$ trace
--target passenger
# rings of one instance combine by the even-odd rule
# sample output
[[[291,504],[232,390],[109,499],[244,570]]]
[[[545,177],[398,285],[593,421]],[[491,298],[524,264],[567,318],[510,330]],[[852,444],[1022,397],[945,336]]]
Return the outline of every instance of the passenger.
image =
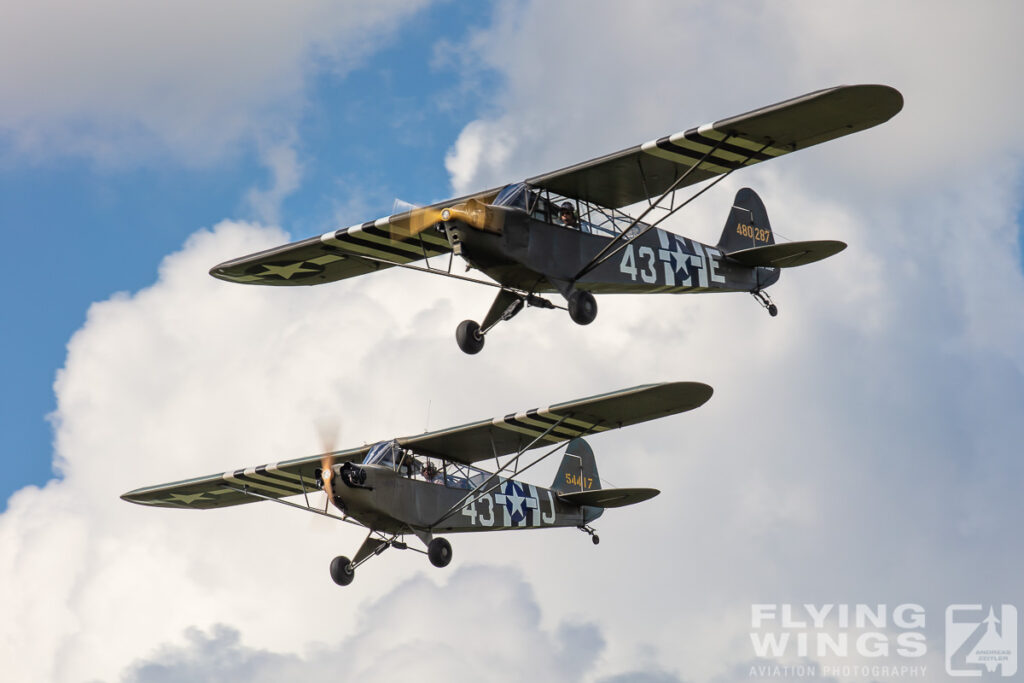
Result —
[[[422,473],[426,481],[430,483],[442,483],[442,481],[438,478],[439,470],[433,463],[427,463],[423,469]]]
[[[559,213],[559,218],[563,225],[574,229],[578,228],[578,223],[573,205],[569,201],[562,203]]]

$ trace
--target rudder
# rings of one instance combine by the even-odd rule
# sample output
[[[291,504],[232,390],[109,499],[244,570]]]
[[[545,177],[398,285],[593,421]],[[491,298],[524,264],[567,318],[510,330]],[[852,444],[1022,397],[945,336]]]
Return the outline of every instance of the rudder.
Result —
[[[551,488],[558,493],[568,493],[601,489],[594,453],[588,443],[583,438],[575,438],[570,441],[566,450]]]
[[[737,193],[717,247],[725,253],[773,244],[775,243],[766,209],[760,197],[751,188],[742,188]]]

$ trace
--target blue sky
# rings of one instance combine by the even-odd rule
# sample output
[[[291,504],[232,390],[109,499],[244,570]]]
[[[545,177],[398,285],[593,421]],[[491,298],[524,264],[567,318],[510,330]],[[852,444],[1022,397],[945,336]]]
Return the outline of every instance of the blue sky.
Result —
[[[764,663],[872,665],[867,655],[759,657],[750,642],[752,604],[921,604],[926,654],[885,661],[926,665],[924,680],[944,680],[944,609],[956,602],[1019,605],[1024,468],[1024,274],[1021,267],[1024,155],[1019,81],[1021,7],[1007,2],[904,4],[638,2],[364,3],[183,0],[157,8],[123,0],[97,6],[61,0],[50,6],[25,4],[0,25],[0,220],[8,249],[2,340],[4,468],[0,497],[0,657],[13,679],[47,681],[334,680],[339,661],[361,682],[416,677],[474,682],[492,677],[601,683],[624,680],[743,682],[765,680],[750,669]],[[423,203],[521,178],[814,90],[844,83],[886,83],[903,92],[906,108],[886,125],[736,173],[688,207],[678,232],[713,243],[738,188],[752,186],[764,200],[776,232],[792,239],[842,239],[850,248],[825,262],[789,271],[771,291],[781,313],[772,319],[747,296],[600,297],[597,321],[581,328],[560,311],[528,310],[490,336],[484,353],[466,358],[452,339],[458,321],[484,315],[492,292],[396,270],[311,289],[243,287],[212,279],[206,269],[222,260],[391,213],[394,199]],[[598,547],[577,531],[452,535],[453,565],[437,571],[415,553],[385,552],[342,591],[329,582],[329,559],[359,547],[360,531],[262,504],[198,514],[128,505],[117,496],[138,487],[315,453],[320,419],[336,422],[343,447],[662,380],[698,380],[716,388],[711,402],[691,413],[591,438],[604,482],[663,490],[649,502],[602,516]],[[891,676],[836,673],[821,680],[897,680]]]
[[[10,390],[3,392],[0,427],[5,435],[5,475],[0,482],[0,500],[27,484],[40,485],[52,477],[52,429],[45,417],[55,409],[52,381],[65,359],[67,339],[84,323],[88,305],[122,291],[134,291],[153,283],[160,259],[181,246],[188,234],[226,218],[261,219],[244,200],[249,190],[271,184],[254,140],[241,140],[216,158],[197,164],[164,152],[104,162],[54,148],[35,158],[17,154],[9,143],[0,168],[0,221],[12,258],[9,287],[4,296],[3,375]],[[303,182],[280,202],[280,225],[297,238],[389,214],[396,198],[422,204],[450,195],[451,186],[443,167],[443,156],[463,125],[487,107],[488,73],[477,80],[481,104],[452,106],[444,94],[459,86],[458,64],[436,50],[437,39],[456,27],[461,32],[486,23],[491,10],[486,3],[440,3],[417,12],[374,48],[373,59],[357,60],[351,71],[339,73],[329,64],[307,71],[308,91],[294,126]],[[39,272],[39,261],[47,262],[45,276]]]

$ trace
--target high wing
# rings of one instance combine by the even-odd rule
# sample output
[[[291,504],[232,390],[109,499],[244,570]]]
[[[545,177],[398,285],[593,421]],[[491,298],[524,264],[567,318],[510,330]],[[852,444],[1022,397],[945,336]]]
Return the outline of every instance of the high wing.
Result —
[[[467,464],[517,452],[528,447],[534,448],[547,446],[570,439],[676,414],[697,408],[710,399],[713,391],[710,386],[696,382],[673,382],[637,386],[632,388],[481,421],[457,427],[398,440],[400,444],[416,451]]]
[[[467,464],[532,448],[546,446],[574,438],[638,423],[694,409],[707,401],[714,392],[710,386],[695,382],[674,382],[645,385],[473,423],[458,427],[398,439],[399,444],[420,453],[432,455]],[[157,507],[204,509],[232,506],[262,500],[244,493],[247,489],[267,498],[280,498],[318,491],[314,473],[326,456],[321,454],[292,460],[231,471],[188,480],[137,489],[120,496],[126,501]],[[327,454],[333,464],[363,460],[371,445],[365,446]]]
[[[202,509],[225,507],[254,502],[261,499],[245,494],[247,488],[262,496],[276,499],[318,491],[315,474],[325,456],[321,454],[282,462],[235,470],[213,475],[137,489],[121,495],[123,500],[144,505],[160,507]],[[363,460],[371,445],[328,454],[332,463],[340,463]]]
[[[717,147],[678,187],[693,185],[738,168],[748,166],[881,124],[899,112],[903,105],[902,95],[895,89],[882,85],[853,85],[822,90],[647,142],[643,144],[527,180],[528,184],[555,192],[563,196],[581,199],[611,208],[619,208],[659,196],[707,152]]]
[[[287,286],[323,284],[450,253],[452,248],[443,236],[432,230],[422,231],[417,223],[426,215],[439,212],[442,207],[471,199],[492,200],[498,190],[494,189],[397,214],[358,225],[330,231],[321,235],[249,255],[216,265],[209,271],[212,276],[227,281],[248,284]]]

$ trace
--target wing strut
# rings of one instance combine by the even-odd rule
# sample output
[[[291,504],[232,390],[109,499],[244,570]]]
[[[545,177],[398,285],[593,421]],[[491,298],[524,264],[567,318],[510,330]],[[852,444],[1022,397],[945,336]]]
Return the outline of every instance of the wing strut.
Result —
[[[735,170],[744,166],[746,162],[758,155],[771,145],[773,141],[769,141],[756,151],[751,151],[744,160],[717,178],[678,206],[672,208],[663,216],[647,226],[625,241],[620,244],[616,244],[620,237],[627,234],[651,211],[680,186],[682,182],[732,136],[727,134],[711,149],[687,169],[656,201],[652,203],[620,233],[614,238],[585,266],[571,279],[573,283],[614,256],[634,241],[683,208],[695,199],[727,177]]]
[[[536,442],[548,435],[572,415],[565,415],[527,445],[522,448],[494,473],[469,492],[447,510],[441,517],[431,524],[429,528],[434,528],[463,507],[466,503],[475,497],[483,496],[498,488],[502,484],[498,476],[511,465],[515,465],[509,476],[517,477],[549,457],[559,450],[568,446],[572,439],[568,439],[557,444],[548,451],[539,456],[523,468],[518,468],[519,459],[523,453],[533,447]],[[595,422],[581,432],[577,438],[592,434],[600,422]]]
[[[339,521],[366,528],[365,525],[347,516],[341,517],[308,505],[308,497],[306,506],[281,499],[263,495],[255,492],[246,487],[241,488],[233,486],[225,485],[224,487],[242,494],[248,496],[277,503],[297,509],[315,514]]]

